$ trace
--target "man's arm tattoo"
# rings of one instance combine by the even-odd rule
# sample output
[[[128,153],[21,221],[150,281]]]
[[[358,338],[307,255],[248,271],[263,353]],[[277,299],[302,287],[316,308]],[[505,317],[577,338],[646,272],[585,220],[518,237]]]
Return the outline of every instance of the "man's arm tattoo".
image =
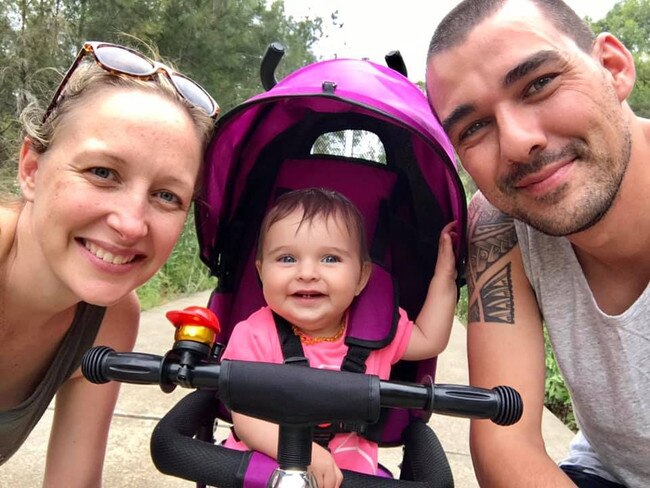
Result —
[[[512,289],[511,270],[511,263],[509,263],[502,268],[481,287],[480,292],[481,305],[485,322],[514,324],[514,305]]]
[[[499,323],[514,323],[514,304],[512,288],[511,263],[507,264],[491,276],[474,296],[476,282],[497,261],[510,252],[517,243],[517,238],[513,220],[485,202],[479,207],[479,202],[474,202],[470,214],[469,272],[467,282],[470,301],[468,313],[468,322],[475,322],[481,321]]]
[[[477,281],[486,270],[495,262],[505,255],[517,244],[517,239],[514,224],[511,218],[505,216],[499,211],[492,209],[489,210],[483,209],[475,215],[475,223],[473,229],[473,233],[470,239],[470,251],[471,269],[473,270],[474,278]]]

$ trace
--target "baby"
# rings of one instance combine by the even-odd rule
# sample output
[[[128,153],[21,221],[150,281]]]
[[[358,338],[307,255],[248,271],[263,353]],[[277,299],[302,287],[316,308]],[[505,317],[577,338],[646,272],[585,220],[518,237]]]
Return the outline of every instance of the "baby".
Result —
[[[229,359],[282,363],[284,359],[272,313],[285,319],[301,341],[304,353],[311,367],[339,370],[348,348],[344,342],[348,308],[365,287],[370,277],[371,265],[362,217],[357,208],[341,194],[328,190],[311,188],[289,192],[280,197],[262,221],[256,259],[256,264],[267,305],[236,325],[222,358]],[[402,308],[396,334],[391,344],[370,354],[366,362],[367,372],[388,380],[392,364],[402,359],[417,360],[438,356],[447,345],[453,320],[457,296],[455,260],[452,244],[455,221],[445,226],[441,232],[436,268],[425,302],[415,322],[410,321]],[[338,488],[343,478],[340,468],[370,474],[378,474],[378,446],[353,432],[334,435],[326,448],[316,443],[312,447],[312,463],[309,468],[322,488]],[[226,447],[259,451],[277,459],[278,426],[271,423],[232,412],[234,432],[226,441]]]

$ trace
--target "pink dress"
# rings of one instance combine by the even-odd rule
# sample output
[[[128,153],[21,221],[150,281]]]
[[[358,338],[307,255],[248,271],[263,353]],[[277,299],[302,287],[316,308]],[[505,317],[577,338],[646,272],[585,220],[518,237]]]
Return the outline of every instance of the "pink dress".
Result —
[[[283,363],[284,359],[271,310],[267,307],[263,307],[235,327],[223,355],[223,359],[229,359],[278,363]],[[354,433],[336,434],[328,446],[339,468],[373,475],[377,474],[378,460],[378,445],[361,437]],[[385,348],[372,352],[366,361],[367,373],[376,375],[384,380],[388,379],[392,365],[402,357],[407,347],[414,324],[408,318],[405,311],[399,309],[400,317],[394,340]],[[303,345],[303,351],[311,367],[334,370],[339,370],[348,348],[344,343],[344,335],[339,340],[332,342],[322,342],[311,345]],[[249,450],[244,443],[235,439],[231,433],[224,446],[240,450]]]

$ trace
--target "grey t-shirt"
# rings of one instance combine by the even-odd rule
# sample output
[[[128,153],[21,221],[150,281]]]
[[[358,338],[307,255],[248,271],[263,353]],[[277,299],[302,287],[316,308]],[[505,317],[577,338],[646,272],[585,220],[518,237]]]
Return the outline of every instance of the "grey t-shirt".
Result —
[[[594,298],[572,247],[568,239],[547,236],[519,222],[515,222],[526,274],[535,292],[560,369],[571,395],[578,424],[581,431],[572,444],[570,457],[562,463],[586,466],[593,473],[631,487],[650,487],[650,289],[648,285],[634,304],[621,314],[613,316],[601,311]]]
[[[104,315],[105,308],[87,304],[83,302],[78,305],[73,321],[44,377],[30,397],[16,407],[6,411],[0,411],[0,465],[6,461],[18,450],[40,419],[59,388],[79,366],[83,355],[93,344]]]

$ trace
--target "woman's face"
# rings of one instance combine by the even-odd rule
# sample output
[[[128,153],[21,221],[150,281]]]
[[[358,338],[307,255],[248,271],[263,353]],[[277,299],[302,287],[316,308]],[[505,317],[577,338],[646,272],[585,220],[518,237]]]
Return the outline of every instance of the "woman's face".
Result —
[[[73,297],[98,305],[111,305],[149,279],[166,261],[182,229],[191,201],[202,156],[200,139],[190,117],[183,108],[155,93],[134,89],[104,88],[85,99],[68,113],[57,130],[54,140],[46,153],[38,155],[26,145],[21,154],[20,176],[33,239],[30,249],[34,258],[50,272],[46,278],[63,293],[71,293]]]

